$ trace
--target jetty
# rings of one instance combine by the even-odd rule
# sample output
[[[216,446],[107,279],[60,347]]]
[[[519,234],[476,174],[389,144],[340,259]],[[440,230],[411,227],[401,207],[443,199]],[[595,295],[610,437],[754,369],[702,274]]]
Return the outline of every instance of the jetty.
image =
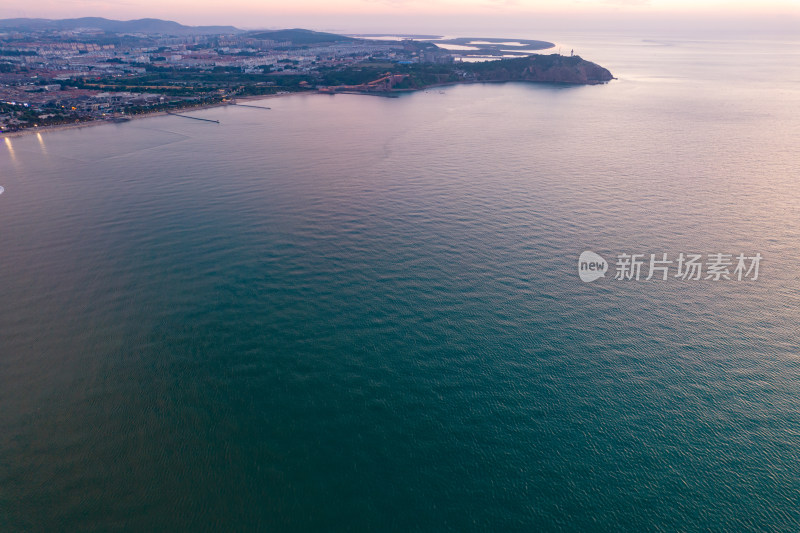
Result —
[[[208,122],[220,124],[219,120],[208,119],[186,115],[176,113],[168,111],[165,112],[169,115],[176,116],[195,120]]]
[[[270,107],[253,105],[249,104],[240,104],[236,102],[231,102],[231,105],[236,105],[236,106],[252,108],[269,110],[271,109]]]

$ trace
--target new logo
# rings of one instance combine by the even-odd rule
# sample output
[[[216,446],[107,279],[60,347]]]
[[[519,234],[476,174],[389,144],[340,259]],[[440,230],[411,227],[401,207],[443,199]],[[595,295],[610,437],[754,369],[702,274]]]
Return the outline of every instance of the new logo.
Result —
[[[579,263],[578,267],[580,279],[584,282],[591,282],[605,276],[608,269],[608,263],[599,255],[590,251],[584,251],[579,258]]]

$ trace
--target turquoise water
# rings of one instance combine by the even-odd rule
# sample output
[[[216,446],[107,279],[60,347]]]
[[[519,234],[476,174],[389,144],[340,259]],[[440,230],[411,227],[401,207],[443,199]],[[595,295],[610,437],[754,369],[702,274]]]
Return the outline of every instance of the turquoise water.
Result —
[[[303,95],[268,100],[271,111],[232,107],[193,112],[220,125],[167,116],[0,141],[0,423],[0,530],[539,531],[799,530],[800,526],[800,300],[797,245],[799,238],[800,43],[789,41],[691,41],[574,37],[576,52],[609,68],[620,80],[594,87],[499,84],[457,86],[393,98]],[[576,258],[586,249],[612,260],[615,253],[761,253],[764,258],[757,281],[579,281]]]

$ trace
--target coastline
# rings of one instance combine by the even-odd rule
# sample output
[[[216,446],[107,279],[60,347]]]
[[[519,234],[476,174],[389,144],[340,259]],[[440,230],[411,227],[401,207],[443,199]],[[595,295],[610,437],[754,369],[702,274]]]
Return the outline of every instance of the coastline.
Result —
[[[282,94],[256,95],[251,95],[236,97],[236,101],[253,101],[284,97],[300,94],[344,94],[374,96],[389,98],[396,98],[400,95],[444,87],[459,85],[518,82],[537,83],[566,86],[594,85],[608,83],[608,81],[601,81],[586,83],[505,79],[495,80],[463,80],[434,83],[417,88],[391,89],[387,91],[374,91],[344,90],[327,93],[313,90],[290,92]],[[89,127],[113,123],[111,119],[97,119],[82,122],[34,127],[12,132],[0,132],[0,138],[15,138],[27,135]],[[186,107],[175,109],[175,112],[188,112],[237,104],[227,101],[222,101],[217,103]],[[142,119],[172,114],[163,110],[124,116],[130,120]],[[617,79],[612,76],[611,80]]]
[[[5,138],[15,138],[28,135],[91,127],[106,124],[114,124],[110,119],[95,119],[76,123],[60,124],[34,127],[12,132],[0,132],[0,139]],[[283,94],[257,95],[251,95],[234,98],[238,101],[252,101],[284,97],[299,94],[319,94],[315,91],[302,91]],[[228,101],[223,101],[212,104],[207,104],[176,109],[175,112],[188,112],[232,105],[236,105]],[[132,120],[142,119],[168,115],[167,111],[160,110],[132,115],[125,115],[125,118]]]

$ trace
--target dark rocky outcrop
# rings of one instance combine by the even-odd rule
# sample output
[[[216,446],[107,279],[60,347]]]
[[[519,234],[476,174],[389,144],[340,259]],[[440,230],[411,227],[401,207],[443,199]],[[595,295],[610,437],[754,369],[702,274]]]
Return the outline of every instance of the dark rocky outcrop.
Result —
[[[592,62],[585,60],[578,56],[563,56],[555,54],[551,55],[532,55],[527,57],[506,59],[479,63],[463,63],[463,69],[473,76],[475,81],[523,81],[589,85],[605,83],[614,79],[611,73],[606,69]]]

